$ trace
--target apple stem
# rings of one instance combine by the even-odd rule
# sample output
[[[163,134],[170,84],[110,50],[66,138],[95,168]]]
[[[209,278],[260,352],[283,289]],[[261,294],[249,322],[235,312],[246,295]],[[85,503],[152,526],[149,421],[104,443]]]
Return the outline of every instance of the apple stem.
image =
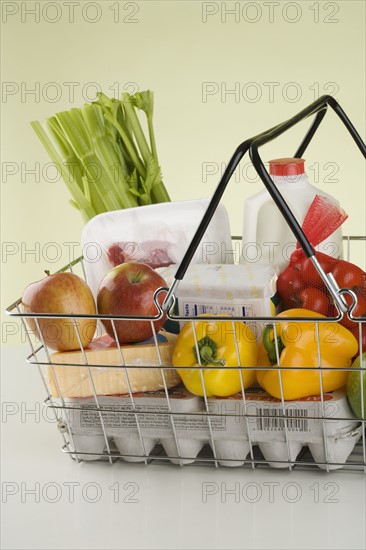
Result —
[[[134,282],[135,284],[140,282],[140,279],[142,272],[140,269],[133,278],[132,280],[133,284]]]
[[[44,270],[44,271],[48,277],[49,275],[50,277],[50,271],[48,270]]]

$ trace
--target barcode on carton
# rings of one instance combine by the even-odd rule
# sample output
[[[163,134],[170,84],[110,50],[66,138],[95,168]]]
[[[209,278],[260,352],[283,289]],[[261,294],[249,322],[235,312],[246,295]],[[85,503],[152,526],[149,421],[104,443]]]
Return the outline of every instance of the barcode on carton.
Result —
[[[303,409],[285,409],[285,414],[283,414],[283,410],[279,409],[261,408],[257,408],[256,413],[258,416],[256,422],[256,429],[259,431],[281,431],[285,430],[285,419],[286,417],[288,431],[309,432],[308,411]]]

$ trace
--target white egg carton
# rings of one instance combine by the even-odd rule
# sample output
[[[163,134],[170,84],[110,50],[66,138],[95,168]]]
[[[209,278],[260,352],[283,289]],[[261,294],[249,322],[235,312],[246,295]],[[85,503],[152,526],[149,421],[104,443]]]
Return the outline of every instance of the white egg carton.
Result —
[[[283,403],[257,387],[252,387],[246,391],[244,404],[241,393],[225,398],[208,399],[210,413],[222,414],[226,422],[225,431],[215,445],[220,464],[227,466],[241,466],[250,455],[251,446],[258,446],[266,462],[273,468],[285,468],[294,463],[304,446],[308,447],[315,463],[322,469],[337,469],[343,466],[362,434],[362,427],[351,411],[344,389],[325,394],[322,401],[320,395]]]
[[[227,398],[208,398],[209,416],[202,398],[192,395],[183,386],[169,390],[169,405],[164,391],[134,394],[134,406],[129,396],[99,396],[98,401],[103,413],[98,412],[94,398],[66,398],[64,412],[63,429],[70,428],[75,452],[83,460],[96,460],[106,455],[106,434],[109,446],[113,442],[123,459],[129,462],[143,462],[158,443],[162,445],[169,460],[176,464],[188,464],[196,461],[198,455],[205,445],[209,444],[219,464],[225,466],[241,466],[247,461],[253,459],[253,449],[258,446],[266,462],[273,468],[285,468],[294,463],[303,447],[308,447],[315,463],[322,469],[342,468],[362,434],[360,423],[352,414],[344,390],[324,394],[323,400],[319,397],[312,397],[283,404],[257,387],[251,388],[245,392],[245,401],[240,393]],[[99,417],[103,415],[103,426]]]

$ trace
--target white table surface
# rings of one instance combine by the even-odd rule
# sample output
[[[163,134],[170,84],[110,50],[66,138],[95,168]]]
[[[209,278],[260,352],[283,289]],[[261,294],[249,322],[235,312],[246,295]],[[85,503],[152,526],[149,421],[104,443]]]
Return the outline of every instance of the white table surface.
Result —
[[[230,548],[267,549],[366,549],[366,476],[361,473],[342,472],[258,470],[191,466],[187,467],[157,465],[90,463],[76,464],[60,451],[62,441],[54,422],[45,415],[42,406],[45,393],[36,368],[26,364],[27,346],[1,349],[2,409],[1,454],[2,476],[2,523],[1,536],[3,549],[131,549],[216,549]]]

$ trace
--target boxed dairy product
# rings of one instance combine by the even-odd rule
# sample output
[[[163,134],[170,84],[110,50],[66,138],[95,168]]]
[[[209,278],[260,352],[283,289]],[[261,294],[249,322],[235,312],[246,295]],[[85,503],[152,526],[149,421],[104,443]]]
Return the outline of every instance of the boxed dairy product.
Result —
[[[249,317],[267,317],[276,315],[276,307],[278,303],[276,292],[277,271],[274,266],[260,264],[243,264],[239,265],[231,264],[195,264],[189,266],[184,278],[180,283],[175,293],[176,299],[176,313],[185,317],[193,317],[204,314]],[[170,287],[178,266],[173,265],[157,270]],[[263,323],[257,322],[257,329],[263,326]],[[258,340],[261,332],[257,330]]]
[[[297,460],[303,447],[308,447],[315,463],[322,469],[337,469],[343,466],[362,434],[362,427],[350,410],[344,390],[325,394],[322,402],[319,395],[283,404],[256,386],[246,390],[245,401],[240,393],[226,398],[209,398],[207,411],[203,398],[192,395],[182,386],[169,390],[169,403],[164,391],[149,392],[134,394],[134,405],[129,396],[98,396],[99,412],[93,398],[69,398],[64,401],[68,408],[64,412],[63,430],[70,428],[75,452],[82,460],[95,460],[102,457],[106,446],[100,415],[102,415],[108,442],[114,442],[121,457],[128,462],[143,462],[150,454],[158,442],[162,445],[171,463],[183,465],[194,462],[205,445],[209,444],[219,465],[232,467],[244,465],[254,459],[253,448],[257,456],[258,448],[264,457],[259,460],[275,468],[287,468]]]

